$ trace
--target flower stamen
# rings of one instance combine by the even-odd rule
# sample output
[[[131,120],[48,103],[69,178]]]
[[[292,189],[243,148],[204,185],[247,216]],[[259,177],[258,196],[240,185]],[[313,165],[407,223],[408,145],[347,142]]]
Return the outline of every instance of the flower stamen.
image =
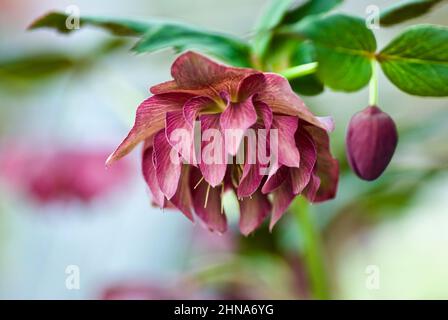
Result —
[[[204,208],[208,207],[207,206],[209,194],[210,189],[210,185],[208,183],[207,188],[206,195],[205,197]]]

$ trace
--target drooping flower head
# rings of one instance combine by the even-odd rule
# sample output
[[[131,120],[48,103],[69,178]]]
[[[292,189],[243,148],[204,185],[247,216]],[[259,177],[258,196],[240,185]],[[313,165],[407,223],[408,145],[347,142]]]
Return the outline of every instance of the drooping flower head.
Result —
[[[377,179],[385,170],[393,157],[398,141],[398,135],[395,123],[391,117],[376,106],[369,106],[353,116],[349,124],[346,140],[347,159],[353,171],[361,178],[369,181]]]
[[[155,204],[161,207],[173,205],[183,212],[189,219],[193,220],[193,209],[199,219],[210,229],[222,233],[227,229],[226,217],[222,208],[222,193],[232,189],[238,197],[240,212],[240,231],[246,235],[255,230],[271,212],[270,228],[279,220],[295,196],[301,194],[312,202],[324,201],[335,196],[338,178],[338,162],[330,155],[328,133],[333,127],[331,119],[315,117],[293,91],[285,77],[271,73],[264,73],[251,69],[224,66],[194,52],[186,52],[177,58],[172,66],[171,73],[174,80],[159,84],[150,89],[152,96],[141,103],[137,110],[135,123],[128,135],[108,160],[109,164],[127,154],[140,142],[144,142],[142,166],[144,176],[152,193]]]

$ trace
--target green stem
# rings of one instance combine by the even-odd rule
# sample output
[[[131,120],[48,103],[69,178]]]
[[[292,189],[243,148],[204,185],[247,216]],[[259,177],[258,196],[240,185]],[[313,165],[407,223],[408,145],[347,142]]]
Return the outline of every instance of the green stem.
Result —
[[[318,299],[322,300],[329,299],[330,295],[328,285],[320,239],[319,234],[314,224],[313,218],[310,214],[309,205],[302,197],[296,197],[291,206],[291,210],[295,215],[300,232],[303,239],[303,256],[310,285],[311,294],[313,299]]]
[[[284,70],[279,73],[289,80],[295,79],[296,78],[305,76],[316,72],[318,64],[317,62],[313,62],[301,65],[300,65],[290,68]]]
[[[378,104],[378,78],[377,65],[375,60],[372,60],[371,67],[372,65],[372,75],[370,80],[369,89],[369,105],[372,106],[377,106]]]

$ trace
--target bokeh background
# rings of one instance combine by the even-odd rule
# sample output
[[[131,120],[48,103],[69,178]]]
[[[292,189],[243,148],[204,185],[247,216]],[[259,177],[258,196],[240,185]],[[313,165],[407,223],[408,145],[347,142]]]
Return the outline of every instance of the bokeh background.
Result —
[[[15,187],[4,170],[0,177],[0,299],[186,298],[270,298],[303,299],[309,298],[307,281],[301,255],[303,248],[299,229],[287,214],[270,235],[266,227],[243,239],[237,231],[237,214],[229,207],[232,226],[226,236],[211,234],[198,224],[194,225],[176,211],[154,209],[140,173],[139,150],[127,159],[128,170],[112,189],[91,201],[40,201],[25,190]],[[249,38],[265,0],[130,0],[124,1],[0,0],[0,158],[7,158],[19,149],[32,154],[61,149],[112,151],[131,127],[136,106],[148,95],[149,86],[169,79],[169,67],[176,55],[170,51],[138,55],[128,52],[133,43],[121,42],[100,30],[89,27],[66,37],[49,30],[25,31],[31,21],[50,10],[64,11],[70,5],[78,6],[82,14],[148,19],[152,17],[174,19]],[[337,200],[313,207],[313,217],[320,230],[332,297],[336,299],[448,299],[448,152],[448,99],[414,97],[399,91],[380,74],[380,106],[396,120],[401,136],[396,154],[387,172],[374,183],[360,181],[347,168],[344,151],[344,135],[350,116],[367,105],[368,89],[352,94],[327,91],[318,97],[303,97],[307,104],[317,114],[334,116],[337,128],[332,135],[332,148],[343,168]],[[408,25],[419,23],[448,24],[448,6],[441,5],[424,17],[391,28],[375,30],[380,48]],[[337,11],[366,17],[366,7],[373,4],[382,8],[396,1],[348,0]],[[67,267],[73,265],[80,269],[80,289],[69,290],[66,285]],[[368,285],[372,270],[378,274],[378,286]],[[29,168],[38,165],[32,157],[20,165]],[[3,71],[12,65],[18,70],[14,75]],[[46,171],[50,177],[55,172],[50,165]]]

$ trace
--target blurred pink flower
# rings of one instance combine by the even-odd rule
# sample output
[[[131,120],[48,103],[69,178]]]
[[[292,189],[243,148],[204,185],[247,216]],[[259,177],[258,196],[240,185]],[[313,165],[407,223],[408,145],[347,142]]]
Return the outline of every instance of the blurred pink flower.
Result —
[[[142,163],[143,174],[153,195],[155,204],[161,207],[174,205],[193,221],[192,209],[209,229],[221,233],[227,231],[227,221],[222,209],[222,193],[227,190],[233,190],[239,199],[240,217],[240,230],[245,236],[254,231],[272,211],[270,229],[279,220],[296,195],[302,194],[313,203],[335,197],[338,179],[338,163],[330,154],[328,132],[333,129],[332,119],[315,117],[293,91],[285,77],[271,73],[264,73],[251,69],[224,66],[194,52],[186,52],[176,59],[172,66],[171,73],[174,79],[151,88],[153,96],[145,100],[137,109],[135,123],[128,135],[108,160],[108,164],[125,156],[140,142],[145,142]],[[207,144],[202,141],[199,147],[202,151],[198,157],[196,138],[198,129],[203,137],[211,130],[218,131],[224,138],[223,145],[214,150],[215,162],[202,161],[208,147],[216,142],[217,137]],[[260,155],[260,145],[244,148],[240,147],[250,129],[254,131],[257,139],[266,140],[264,154],[277,154],[276,162],[264,163],[258,158],[252,163],[249,159],[251,153]],[[178,143],[173,137],[178,130],[189,132],[189,138]],[[226,159],[234,157],[243,149],[243,163],[229,163]],[[231,139],[226,135],[228,131],[236,134]],[[182,161],[173,161],[173,152]],[[269,167],[268,173],[262,173],[262,169]],[[267,195],[272,193],[272,205]],[[275,140],[272,136],[274,132],[279,134]]]
[[[114,285],[107,288],[101,293],[100,299],[105,300],[174,300],[184,298],[185,300],[185,295],[181,295],[182,291],[180,289],[164,288],[152,284],[139,282],[135,281],[135,282],[130,281],[119,284]]]
[[[89,202],[116,187],[123,184],[131,172],[129,163],[125,162],[113,168],[106,169],[104,165],[104,159],[107,155],[106,151],[77,149],[71,150],[65,149],[51,150],[33,149],[29,147],[15,145],[3,148],[0,157],[0,173],[9,185],[24,191],[40,202],[79,200],[83,202]]]

